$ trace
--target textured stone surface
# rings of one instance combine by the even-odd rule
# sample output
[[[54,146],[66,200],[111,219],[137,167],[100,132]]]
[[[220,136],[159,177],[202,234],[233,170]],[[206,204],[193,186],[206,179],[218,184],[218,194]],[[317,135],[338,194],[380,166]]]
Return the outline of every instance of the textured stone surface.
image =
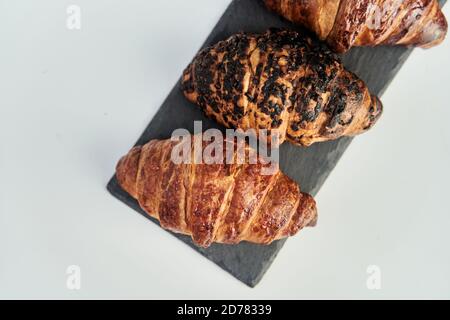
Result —
[[[280,162],[281,170],[299,183],[303,191],[316,195],[326,179],[351,141],[351,138],[342,138],[336,141],[317,143],[308,148],[298,147],[288,143],[283,144],[280,149]],[[207,249],[197,248],[187,236],[173,234],[178,238],[241,281],[252,287],[258,283],[284,244],[285,240],[278,241],[268,246],[244,243],[235,246],[214,244]],[[365,81],[372,93],[380,96],[386,88],[410,53],[411,49],[399,47],[379,47],[375,48],[355,48],[342,56],[345,67],[354,72]],[[205,42],[204,46],[212,44],[240,31],[253,32],[262,32],[271,27],[283,27],[298,28],[265,9],[261,1],[255,0],[235,0],[230,5]],[[185,128],[193,131],[193,120],[203,120],[203,130],[213,127],[223,129],[213,121],[204,117],[200,109],[186,100],[183,96],[178,82],[172,90],[136,144],[142,144],[152,139],[166,139],[170,137],[173,130],[177,128]],[[114,196],[154,222],[159,223],[145,214],[134,200],[119,187],[114,176],[106,187]],[[384,105],[385,108],[394,107]]]

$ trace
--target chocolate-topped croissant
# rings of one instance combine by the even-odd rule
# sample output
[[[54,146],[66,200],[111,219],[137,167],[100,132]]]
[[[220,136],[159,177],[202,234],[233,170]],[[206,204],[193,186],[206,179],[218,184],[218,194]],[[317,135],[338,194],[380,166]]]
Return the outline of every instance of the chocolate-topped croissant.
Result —
[[[214,242],[230,244],[246,241],[263,244],[268,244],[275,240],[293,235],[306,226],[313,226],[318,218],[314,199],[309,195],[300,191],[299,186],[275,167],[273,171],[263,171],[270,165],[259,160],[255,163],[249,160],[240,162],[236,160],[238,150],[234,147],[233,161],[225,162],[226,151],[222,153],[224,158],[222,163],[199,163],[194,161],[195,148],[192,142],[188,148],[186,161],[173,161],[173,154],[179,154],[174,149],[181,142],[169,140],[153,140],[142,146],[135,147],[119,161],[116,170],[116,176],[120,186],[138,201],[143,210],[153,217],[159,220],[162,227],[175,232],[190,235],[197,245],[206,247]],[[247,155],[253,151],[247,144],[244,149]],[[203,150],[207,149],[204,141],[203,146]]]
[[[325,40],[336,52],[344,52],[353,46],[400,45],[408,45],[429,48],[442,42],[447,32],[447,23],[437,0],[264,0],[268,8],[276,12],[292,22],[300,24],[315,32],[321,40]]]
[[[207,115],[226,127],[256,130],[256,134],[262,137],[262,129],[265,133],[278,135],[280,143],[286,140],[299,145],[307,146],[315,142],[330,140],[345,136],[352,136],[363,132],[372,127],[382,113],[382,104],[376,96],[371,95],[363,81],[345,69],[336,54],[332,53],[327,46],[303,34],[289,30],[272,29],[262,34],[253,34],[239,33],[199,52],[183,73],[182,88],[187,99],[199,105]]]

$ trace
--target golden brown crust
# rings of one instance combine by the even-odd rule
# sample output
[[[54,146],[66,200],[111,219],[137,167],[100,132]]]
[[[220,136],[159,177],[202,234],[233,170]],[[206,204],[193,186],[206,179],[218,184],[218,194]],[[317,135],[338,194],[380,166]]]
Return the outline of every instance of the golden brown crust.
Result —
[[[258,216],[254,218],[252,225],[248,228],[250,229],[251,239],[255,242],[264,243],[268,244],[279,236],[284,237],[282,230],[289,226],[291,219],[299,205],[300,198],[300,193],[298,185],[286,176],[281,174],[275,177],[275,182],[265,198],[260,208]]]
[[[143,146],[135,147],[119,161],[116,170],[116,176],[121,187],[137,200],[143,209],[151,216],[159,220],[162,227],[172,231],[189,235],[198,246],[206,247],[215,242],[233,244],[243,241],[265,244],[271,243],[272,241],[293,235],[306,226],[314,225],[317,215],[315,200],[309,195],[301,192],[299,186],[277,169],[273,175],[262,175],[262,168],[269,164],[249,164],[248,161],[242,164],[216,164],[194,163],[194,152],[191,148],[191,164],[175,164],[169,157],[176,142],[169,140],[153,140]],[[246,152],[252,152],[247,145]]]
[[[136,186],[136,182],[137,174],[139,166],[139,161],[141,154],[142,146],[136,146],[130,150],[127,156],[120,159],[117,165],[118,168],[121,168],[121,170],[116,172],[116,176],[119,183],[125,191],[130,194],[133,198],[137,198]]]
[[[309,1],[287,0],[264,0],[268,8],[282,15],[287,19],[295,23],[307,26],[316,33],[320,39],[325,40],[333,27],[334,23],[339,7],[341,0],[321,0]]]
[[[447,30],[447,23],[437,0],[324,0],[319,1],[305,0],[265,0],[267,7],[293,22],[305,26],[316,33],[322,40],[326,40],[333,49],[338,52],[344,52],[353,46],[400,45],[410,45],[428,48],[438,44],[444,40]]]
[[[191,101],[199,105],[207,115],[225,126],[243,129],[255,129],[259,135],[261,130],[266,129],[278,134],[280,143],[287,139],[296,144],[307,146],[315,142],[329,140],[359,134],[374,125],[382,110],[381,102],[375,97],[371,95],[365,84],[352,73],[344,69],[337,56],[324,45],[316,42],[306,35],[288,30],[270,30],[263,34],[250,34],[240,33],[201,51],[183,73],[182,85],[185,96]]]

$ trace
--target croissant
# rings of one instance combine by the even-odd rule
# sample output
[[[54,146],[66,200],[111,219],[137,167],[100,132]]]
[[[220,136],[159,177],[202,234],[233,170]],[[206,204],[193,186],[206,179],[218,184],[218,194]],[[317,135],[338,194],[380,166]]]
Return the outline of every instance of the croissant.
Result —
[[[308,28],[317,34],[319,38],[326,41],[336,52],[344,52],[353,46],[400,45],[408,45],[429,48],[442,42],[446,36],[447,28],[447,22],[440,8],[437,0],[306,0],[264,0],[268,8],[276,12],[292,22],[300,24]]]
[[[199,52],[182,74],[182,88],[187,99],[199,105],[207,115],[228,128],[254,129],[261,138],[261,130],[266,130],[266,135],[272,139],[272,134],[281,143],[286,140],[299,145],[308,146],[315,142],[331,140],[344,136],[351,136],[364,132],[373,126],[382,113],[382,104],[376,96],[371,95],[365,84],[352,73],[344,69],[337,56],[324,45],[303,34],[288,30],[272,29],[263,34],[253,34],[239,33]]]
[[[268,244],[275,240],[294,235],[303,227],[316,225],[317,213],[315,202],[311,196],[300,191],[299,186],[287,176],[280,172],[277,165],[271,175],[263,174],[262,169],[266,165],[259,160],[254,165],[244,160],[242,164],[218,164],[194,163],[194,147],[190,149],[190,164],[181,163],[176,165],[171,159],[171,155],[178,142],[170,140],[153,140],[142,146],[137,146],[130,150],[128,154],[121,158],[116,169],[116,176],[120,186],[138,201],[143,210],[158,220],[163,228],[179,233],[189,235],[198,246],[207,247],[213,242],[232,244],[244,241],[262,244]],[[247,144],[244,149],[251,152]],[[234,158],[238,151],[234,150]]]

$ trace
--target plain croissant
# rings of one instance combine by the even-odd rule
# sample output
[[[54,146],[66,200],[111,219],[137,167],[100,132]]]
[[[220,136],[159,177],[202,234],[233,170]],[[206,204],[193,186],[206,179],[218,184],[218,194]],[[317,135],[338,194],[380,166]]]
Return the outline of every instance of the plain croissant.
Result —
[[[190,235],[197,245],[207,247],[213,242],[233,244],[243,241],[265,244],[294,234],[304,227],[315,225],[317,215],[315,201],[310,195],[301,192],[299,186],[288,177],[279,171],[278,166],[272,175],[265,175],[260,172],[265,164],[249,164],[248,160],[241,164],[195,164],[190,160],[191,164],[175,164],[171,159],[172,150],[178,142],[167,140],[153,140],[142,146],[135,147],[119,161],[116,170],[116,177],[122,188],[138,201],[143,210],[153,217],[159,220],[162,227],[175,232]],[[191,160],[195,155],[191,147]],[[247,144],[246,150],[251,152]]]
[[[373,126],[382,113],[382,104],[376,96],[371,95],[364,82],[343,67],[337,56],[324,45],[304,34],[288,30],[272,29],[263,34],[251,34],[239,33],[199,52],[183,73],[182,88],[187,99],[199,105],[208,116],[227,127],[256,130],[256,134],[261,135],[259,131],[265,129],[268,133],[277,135],[281,144],[285,139],[300,145],[307,146],[315,142],[330,140],[345,136],[351,136],[364,132]]]
[[[441,43],[445,37],[447,30],[447,23],[437,0],[264,0],[268,8],[278,13],[290,21],[303,25],[317,34],[320,39],[325,40],[336,52],[344,52],[353,46],[400,45],[409,45],[427,48]]]

